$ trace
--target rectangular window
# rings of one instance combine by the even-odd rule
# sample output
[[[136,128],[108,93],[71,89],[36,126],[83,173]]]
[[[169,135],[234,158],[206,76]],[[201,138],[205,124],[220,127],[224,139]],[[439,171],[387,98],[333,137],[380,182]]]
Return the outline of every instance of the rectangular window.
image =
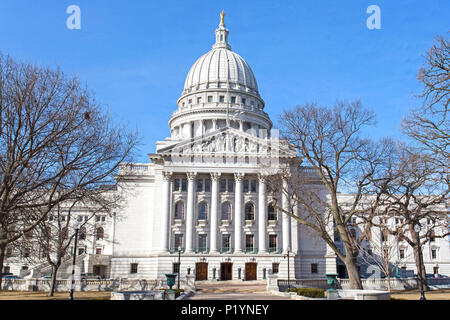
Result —
[[[79,248],[78,251],[78,255],[80,255],[84,254],[84,248]]]
[[[222,247],[223,251],[228,251],[230,248],[230,235],[228,234],[223,234],[222,237]]]
[[[243,183],[243,192],[245,193],[249,192],[249,180],[244,180]]]
[[[268,219],[269,221],[273,221],[277,220],[276,212],[274,206],[271,204],[269,204],[268,207]]]
[[[96,222],[100,222],[100,216],[96,216]]]
[[[225,97],[223,96],[219,96],[219,102],[224,102],[225,98],[224,100]]]
[[[273,252],[274,251],[276,250],[277,246],[277,235],[269,235],[269,250]]]
[[[400,249],[399,254],[400,259],[404,259],[405,257],[405,250],[404,249]]]
[[[198,179],[197,182],[197,192],[202,192],[203,190],[203,179]]]
[[[232,95],[231,100],[232,103],[236,103],[236,98],[237,97],[233,96]]]
[[[179,191],[180,187],[180,179],[174,179],[174,191]]]
[[[208,101],[209,103],[213,102],[213,97],[212,96],[208,96]]]
[[[182,187],[181,191],[183,192],[186,192],[187,190],[187,179],[183,178],[181,181],[181,189]]]
[[[200,234],[198,240],[198,247],[199,251],[203,252],[206,251],[207,247],[206,245],[207,241],[207,235],[205,234]]]
[[[180,248],[183,248],[183,234],[175,234],[175,240],[174,238],[175,242],[174,240],[175,247],[177,250],[180,246]]]
[[[437,257],[437,250],[436,249],[432,249],[431,252],[431,257],[432,259],[436,259]]]
[[[226,179],[221,179],[220,182],[220,192],[226,192],[226,189],[227,183]]]
[[[82,222],[83,217],[82,216],[78,216],[77,219],[78,222]]]
[[[244,106],[246,104],[246,100],[247,99],[243,98],[242,97],[241,102]]]
[[[101,218],[102,222],[105,222],[106,218],[105,216],[102,216],[102,220]],[[87,220],[87,216],[86,219],[84,220]]]
[[[274,274],[278,274],[279,272],[279,263],[272,263],[272,273]]]
[[[247,252],[255,250],[254,249],[254,235],[251,234],[247,234],[246,237],[246,250]]]
[[[180,264],[178,263],[173,263],[172,273],[176,273],[178,274],[180,270]]]
[[[138,264],[136,263],[131,263],[130,266],[130,273],[132,274],[136,274],[138,271]]]
[[[202,97],[198,97],[197,99],[197,103],[201,103],[202,101]]]
[[[313,274],[317,274],[318,272],[318,264],[316,263],[312,263],[311,266],[311,273]]]
[[[102,249],[100,248],[96,248],[96,254],[98,255],[102,254]]]
[[[251,186],[250,184],[251,192],[256,192],[256,180],[251,180]]]
[[[209,179],[205,179],[205,184],[204,186],[205,192],[210,192],[211,190],[211,180]]]
[[[233,192],[233,186],[234,184],[233,179],[228,179],[228,192]]]

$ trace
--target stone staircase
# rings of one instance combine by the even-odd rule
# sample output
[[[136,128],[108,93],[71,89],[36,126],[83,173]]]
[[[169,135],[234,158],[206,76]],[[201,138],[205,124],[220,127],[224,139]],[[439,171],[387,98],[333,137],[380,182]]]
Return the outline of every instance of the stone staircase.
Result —
[[[216,294],[225,293],[237,293],[242,294],[249,293],[249,294],[261,292],[266,292],[267,281],[249,281],[233,280],[231,281],[195,281],[196,288],[196,292],[201,293],[218,293]]]

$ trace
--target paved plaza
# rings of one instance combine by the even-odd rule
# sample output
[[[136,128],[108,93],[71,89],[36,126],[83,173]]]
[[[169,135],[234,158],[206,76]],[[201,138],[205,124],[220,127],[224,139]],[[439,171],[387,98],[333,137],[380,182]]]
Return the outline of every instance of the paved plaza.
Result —
[[[266,281],[228,281],[224,282],[218,281],[200,281],[195,283],[197,288],[195,295],[189,298],[189,300],[292,300],[288,297],[285,297],[274,295],[267,291],[266,290]]]

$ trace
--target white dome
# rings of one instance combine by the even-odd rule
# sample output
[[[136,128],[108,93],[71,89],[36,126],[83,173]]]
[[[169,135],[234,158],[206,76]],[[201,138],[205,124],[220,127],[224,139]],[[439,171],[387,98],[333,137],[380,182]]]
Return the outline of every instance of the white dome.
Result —
[[[256,79],[249,65],[240,55],[231,51],[231,47],[228,43],[228,29],[226,29],[221,14],[221,22],[215,32],[216,40],[210,51],[203,55],[193,64],[187,76],[181,97],[177,101],[178,108],[172,115],[169,121],[169,125],[171,129],[171,138],[177,140],[195,137],[227,127],[238,129],[253,135],[260,135],[260,129],[270,131],[272,123],[268,115],[264,110],[265,104],[259,94]]]
[[[183,94],[189,93],[193,91],[214,88],[224,88],[229,87],[230,89],[241,90],[259,96],[257,83],[254,75],[250,67],[244,59],[238,54],[226,48],[221,47],[217,47],[200,57],[191,68],[187,76],[184,87]]]

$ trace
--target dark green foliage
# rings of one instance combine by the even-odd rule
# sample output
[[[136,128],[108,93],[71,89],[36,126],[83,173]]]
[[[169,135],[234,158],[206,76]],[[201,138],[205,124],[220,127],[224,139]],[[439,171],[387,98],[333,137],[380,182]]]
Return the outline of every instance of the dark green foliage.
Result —
[[[315,298],[325,298],[325,290],[321,289],[311,288],[290,288],[292,289],[287,289],[284,291],[289,292],[296,292],[297,294],[298,295],[306,297]]]

